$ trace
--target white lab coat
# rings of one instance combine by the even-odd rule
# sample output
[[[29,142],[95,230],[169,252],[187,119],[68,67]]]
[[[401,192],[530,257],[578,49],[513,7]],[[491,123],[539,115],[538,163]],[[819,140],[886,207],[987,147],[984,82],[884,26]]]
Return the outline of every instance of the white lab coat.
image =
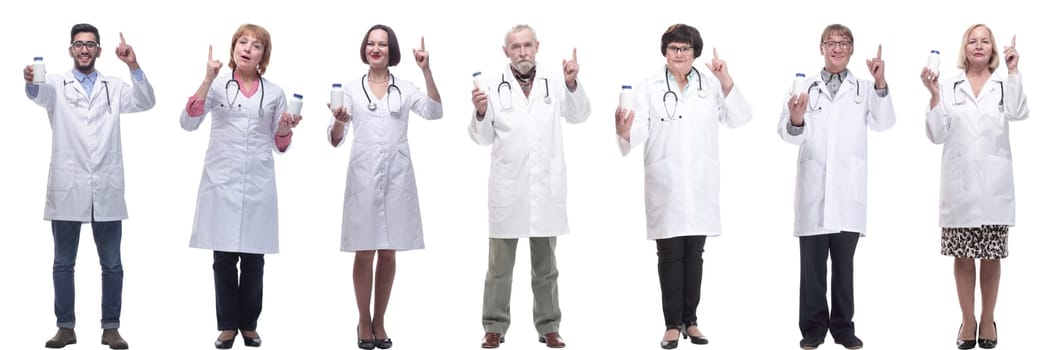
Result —
[[[858,79],[850,71],[835,96],[831,96],[819,74],[809,78],[805,86],[815,86],[809,89],[808,107],[804,116],[804,129],[802,134],[795,136],[786,131],[790,116],[787,104],[791,95],[787,93],[777,128],[780,136],[787,142],[800,146],[799,152],[795,198],[795,215],[794,236],[807,236],[845,231],[866,235],[867,162],[867,128],[879,132],[887,130],[895,124],[896,119],[891,100],[891,89],[886,97],[878,97],[872,80]],[[863,100],[859,103],[855,102],[857,94]]]
[[[105,76],[100,72],[89,97],[79,82],[70,71],[62,75],[48,74],[46,85],[40,85],[36,98],[27,96],[35,103],[46,109],[52,129],[52,152],[44,214],[44,220],[54,220],[88,222],[93,221],[120,221],[128,218],[124,193],[125,189],[123,159],[120,129],[120,113],[134,113],[151,109],[156,102],[153,90],[144,73],[142,81],[136,81],[133,77],[131,86],[115,77]]]
[[[940,206],[939,223],[941,227],[979,227],[983,225],[1015,225],[1015,198],[1008,122],[1026,119],[1029,115],[1026,97],[1022,90],[1020,74],[1010,75],[1005,79],[999,75],[992,75],[981,89],[978,96],[974,96],[969,82],[963,72],[953,79],[943,81],[939,87],[940,101],[935,107],[926,111],[926,129],[928,138],[935,144],[943,144],[941,172]],[[1000,100],[1004,106],[1004,111],[999,110]]]
[[[736,85],[725,98],[718,78],[708,75],[690,74],[686,94],[677,87],[676,81],[669,77],[669,83],[679,102],[672,94],[668,94],[666,67],[638,84],[634,92],[634,110],[636,114],[628,142],[618,137],[622,153],[626,156],[632,147],[644,143],[645,199],[647,218],[647,238],[652,240],[695,235],[717,236],[721,234],[719,199],[720,172],[718,144],[718,130],[720,123],[729,128],[741,127],[752,119],[752,109]],[[706,97],[699,97],[699,80]]]
[[[352,146],[346,181],[341,237],[341,251],[349,252],[365,250],[411,250],[424,248],[422,224],[414,170],[412,164],[407,135],[410,110],[426,119],[433,120],[442,118],[442,107],[440,103],[429,98],[425,93],[408,81],[392,76],[396,86],[401,92],[401,101],[395,88],[389,87],[383,98],[378,99],[361,79],[355,79],[343,85],[344,103],[351,117],[350,122],[344,124],[341,145],[347,138],[348,123],[353,126]],[[368,109],[367,92],[377,108],[374,112]],[[331,122],[326,134],[331,144],[331,133],[334,118]],[[398,109],[398,113],[392,115],[389,104]]]
[[[210,139],[204,162],[190,244],[191,247],[218,251],[262,254],[279,253],[277,193],[272,152],[282,153],[275,144],[274,138],[282,113],[287,109],[286,98],[282,88],[266,79],[261,79],[262,84],[250,99],[239,91],[234,95],[235,85],[228,74],[221,74],[212,84],[207,94],[204,107],[205,115],[190,118],[184,107],[180,119],[181,126],[188,131],[196,130],[209,113],[212,118]],[[263,114],[259,113],[261,97]]]
[[[476,110],[472,109],[468,131],[473,141],[482,146],[491,145],[491,166],[488,189],[489,197],[489,225],[491,238],[552,237],[568,233],[566,167],[563,154],[562,119],[575,124],[584,122],[592,111],[583,86],[579,79],[575,92],[569,92],[562,71],[548,71],[538,64],[529,99],[525,96],[509,65],[488,78],[489,107],[482,121],[476,119]],[[501,98],[510,109],[503,111]],[[551,102],[545,103],[546,89]],[[500,95],[497,88],[502,85]]]

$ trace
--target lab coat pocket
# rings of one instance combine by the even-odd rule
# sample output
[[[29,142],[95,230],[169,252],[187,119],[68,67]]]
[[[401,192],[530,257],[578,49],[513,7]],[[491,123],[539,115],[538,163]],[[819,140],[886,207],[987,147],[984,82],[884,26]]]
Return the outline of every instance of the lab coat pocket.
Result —
[[[123,192],[125,188],[125,184],[124,171],[123,166],[118,166],[109,171],[105,176],[111,189],[121,192]]]
[[[510,206],[514,201],[516,193],[516,185],[515,181],[511,179],[511,175],[508,174],[510,165],[509,163],[497,162],[493,164],[488,185],[488,205],[492,208],[501,208]]]
[[[347,174],[346,195],[349,198],[356,195],[370,186],[371,180],[374,176],[375,170],[371,161],[376,157],[369,157],[370,151],[359,151],[353,150]]]
[[[702,193],[701,193],[706,210],[712,210],[718,208],[719,203],[720,181],[720,169],[719,162],[715,160],[707,158],[701,162],[703,168],[697,170],[697,174],[702,174]]]
[[[81,108],[87,106],[87,102],[86,98],[81,98],[82,96],[78,90],[71,85],[76,82],[64,85],[64,94],[65,100],[71,107],[76,108]]]
[[[550,188],[549,195],[552,202],[558,205],[565,205],[567,201],[567,181],[565,163],[561,160],[554,160],[551,162],[550,183]]]
[[[392,188],[401,190],[409,193],[411,197],[416,198],[417,189],[415,185],[415,177],[412,162],[406,150],[399,149],[396,153],[389,168]]]
[[[963,170],[964,160],[959,157],[944,159],[941,171],[940,194],[942,205],[947,205],[956,207],[961,204],[961,199],[966,197],[965,174]]]
[[[71,171],[53,167],[50,168],[47,188],[47,192],[65,192],[70,190],[73,186],[73,178],[70,174]]]
[[[849,173],[849,184],[852,197],[857,202],[865,206],[867,201],[867,163],[860,158],[852,157],[850,158]]]
[[[990,196],[999,200],[1014,199],[1013,174],[1011,160],[1003,157],[998,156],[988,155],[985,162],[986,178],[986,187],[989,191]]]
[[[672,180],[673,172],[670,168],[666,159],[665,159],[645,165],[645,205],[648,218],[653,218],[662,217],[667,212],[666,208],[673,194],[672,187]]]
[[[824,175],[824,168],[818,161],[812,160],[806,160],[798,165],[798,173],[797,186],[795,195],[798,205],[810,205],[816,202],[824,190],[824,185],[823,181]]]
[[[235,153],[223,146],[211,147],[206,153],[202,175],[201,188],[202,191],[211,191],[218,187],[221,188],[228,187],[234,181],[233,176],[232,164],[239,164]]]

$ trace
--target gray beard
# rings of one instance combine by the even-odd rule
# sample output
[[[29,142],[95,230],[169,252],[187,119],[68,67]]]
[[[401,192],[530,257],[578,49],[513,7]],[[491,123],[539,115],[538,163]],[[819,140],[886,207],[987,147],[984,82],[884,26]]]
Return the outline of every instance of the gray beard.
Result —
[[[526,74],[530,72],[531,70],[535,68],[535,63],[533,62],[529,62],[526,61],[515,64],[513,64],[514,69],[520,73],[521,74]]]

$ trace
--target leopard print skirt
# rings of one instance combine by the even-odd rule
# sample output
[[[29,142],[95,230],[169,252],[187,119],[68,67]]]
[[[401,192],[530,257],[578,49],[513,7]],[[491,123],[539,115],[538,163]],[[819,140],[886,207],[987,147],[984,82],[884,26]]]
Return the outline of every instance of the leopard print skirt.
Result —
[[[986,259],[1000,259],[1008,257],[1008,225],[982,225],[981,227],[961,228],[942,228],[941,254],[961,258]]]

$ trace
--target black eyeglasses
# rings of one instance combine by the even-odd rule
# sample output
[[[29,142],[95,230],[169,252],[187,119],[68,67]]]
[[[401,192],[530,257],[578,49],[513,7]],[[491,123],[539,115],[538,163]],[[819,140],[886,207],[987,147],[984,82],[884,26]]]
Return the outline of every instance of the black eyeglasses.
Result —
[[[674,53],[676,54],[685,53],[689,54],[693,52],[693,47],[689,46],[682,46],[668,45],[666,48],[668,53]]]
[[[85,48],[92,50],[99,48],[99,44],[93,41],[76,41],[72,43],[71,43],[70,47],[79,50]]]

